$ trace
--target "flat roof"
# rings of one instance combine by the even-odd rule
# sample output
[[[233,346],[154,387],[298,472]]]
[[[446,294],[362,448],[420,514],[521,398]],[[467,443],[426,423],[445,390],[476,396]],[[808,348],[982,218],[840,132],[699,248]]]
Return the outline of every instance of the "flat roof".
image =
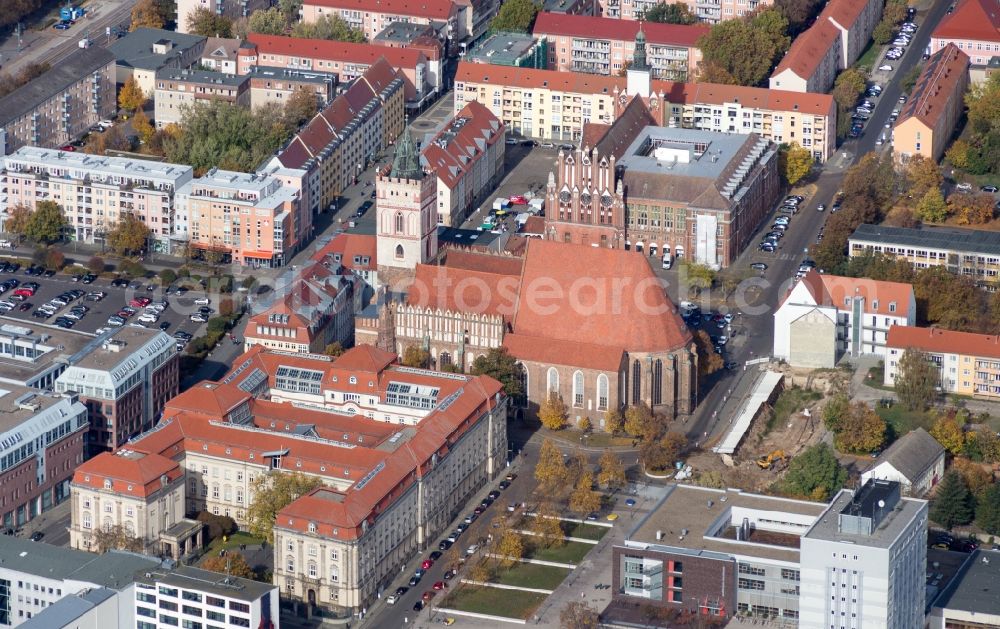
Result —
[[[746,134],[724,133],[702,130],[647,126],[637,136],[618,163],[627,170],[656,174],[710,179],[717,180],[727,166],[745,144],[751,140],[751,136]],[[680,156],[675,162],[673,156]]]
[[[160,564],[159,559],[123,551],[111,551],[102,555],[25,539],[3,535],[0,539],[0,564],[9,569],[36,576],[56,580],[69,579],[93,583],[100,586],[116,589],[123,588],[133,581],[132,575],[139,571],[147,571]]]
[[[109,335],[101,335],[101,342],[95,343],[92,349],[75,362],[74,366],[90,369],[105,370],[112,369],[133,356],[136,352],[158,336],[162,336],[168,339],[171,338],[159,329],[151,329],[129,326],[124,326],[113,329]],[[126,343],[118,352],[107,348],[104,346],[108,341]]]
[[[876,243],[883,245],[899,245],[992,255],[1000,255],[1000,232],[969,229],[929,227],[914,228],[894,227],[881,225],[861,224],[849,239]]]
[[[247,75],[251,78],[283,79],[291,81],[321,84],[325,84],[332,81],[335,85],[338,81],[338,74],[333,72],[326,72],[307,70],[292,69],[279,67],[265,66],[255,66],[250,69]]]
[[[721,490],[674,483],[658,506],[650,513],[626,536],[626,540],[682,550],[694,555],[713,554],[750,556],[779,561],[795,562],[799,561],[799,549],[791,547],[741,541],[719,537],[715,534],[729,529],[732,524],[738,525],[743,519],[731,513],[734,509],[759,513],[791,514],[798,517],[802,531],[827,508],[825,504],[752,494],[736,489]],[[657,540],[657,532],[662,533],[662,540]]]
[[[112,186],[111,178],[123,178],[130,181],[138,179],[147,180],[175,186],[181,181],[188,180],[193,176],[193,167],[185,165],[134,158],[100,156],[77,152],[71,152],[31,146],[24,146],[3,158],[5,168],[16,173],[23,173],[27,169],[36,169],[41,172],[48,173],[53,169],[60,169],[66,173],[61,177],[67,180],[82,179],[85,175],[91,177],[93,183],[106,183]]]
[[[162,584],[190,590],[195,590],[234,599],[253,602],[268,592],[278,589],[274,585],[243,578],[227,576],[223,574],[182,565],[169,569],[161,569],[140,571],[135,574],[135,582],[151,585]]]
[[[435,28],[426,24],[419,24],[395,21],[391,23],[384,28],[371,40],[372,42],[381,41],[393,41],[403,43],[409,43],[415,38],[427,34],[429,30],[433,32]]]
[[[892,544],[926,505],[926,501],[902,497],[890,513],[882,517],[874,531],[871,535],[846,532],[841,530],[839,515],[851,515],[847,510],[854,498],[854,490],[842,489],[830,504],[829,509],[814,524],[806,534],[806,538],[826,541],[854,543],[861,546],[889,548]],[[876,486],[870,491],[861,494],[860,517],[874,517],[877,503],[888,494]]]
[[[117,65],[148,70],[156,70],[166,66],[177,58],[183,56],[186,51],[197,46],[204,46],[207,38],[202,36],[180,33],[168,30],[147,28],[138,28],[111,44],[107,49],[116,59]],[[173,43],[173,48],[165,54],[158,54],[153,52],[153,44]]]
[[[166,68],[156,71],[156,79],[180,81],[191,83],[219,85],[223,85],[233,87],[238,87],[244,84],[248,81],[248,75],[233,75],[215,71],[195,70],[191,70],[179,68]]]
[[[495,242],[500,238],[501,234],[495,234],[490,231],[480,231],[476,229],[466,229],[444,226],[438,226],[438,240],[439,244],[448,244],[465,246],[486,247],[493,247]]]
[[[25,421],[50,409],[68,398],[62,395],[48,394],[38,389],[16,384],[0,383],[0,435],[19,426]]]
[[[79,619],[94,608],[115,596],[115,592],[105,588],[86,589],[76,594],[64,596],[46,607],[18,626],[22,629],[47,629],[71,627],[73,622]]]
[[[54,65],[51,69],[4,97],[0,99],[0,125],[4,125],[24,115],[46,101],[64,91],[67,87],[83,80],[89,80],[90,74],[115,62],[114,56],[103,48],[97,46],[79,50],[74,50],[72,55]]]
[[[491,35],[484,39],[472,50],[468,52],[465,58],[468,61],[478,61],[497,65],[511,64],[530,53],[540,41],[531,35],[521,33],[499,32]]]
[[[82,350],[96,339],[93,335],[78,331],[67,330],[54,326],[0,316],[0,338],[15,336],[28,340],[37,338],[38,344],[51,349],[33,360],[19,360],[0,354],[0,382],[23,384],[28,382],[57,363],[73,364]]]
[[[1000,552],[986,549],[978,549],[968,557],[955,577],[933,603],[936,608],[1000,616]],[[984,617],[983,621],[991,620]]]

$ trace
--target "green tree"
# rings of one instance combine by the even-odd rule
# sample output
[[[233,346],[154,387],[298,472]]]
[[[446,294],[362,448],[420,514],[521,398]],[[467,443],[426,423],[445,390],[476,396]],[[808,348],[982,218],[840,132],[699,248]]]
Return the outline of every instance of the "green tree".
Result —
[[[991,535],[1000,535],[1000,484],[993,483],[989,486],[981,496],[975,510],[975,519],[976,525],[983,529],[987,533]]]
[[[64,228],[68,225],[61,206],[52,201],[38,201],[30,214],[25,225],[23,235],[34,242],[46,244],[54,243],[62,238]]]
[[[199,7],[188,16],[187,21],[188,32],[191,34],[212,37],[231,38],[233,34],[233,22],[230,18],[217,14],[209,8],[203,7]]]
[[[479,356],[474,360],[471,369],[472,375],[487,375],[500,382],[508,396],[513,399],[520,399],[525,393],[522,383],[521,374],[521,369],[514,358],[505,347],[491,348],[487,353]]]
[[[900,82],[900,89],[905,93],[911,92],[920,76],[922,69],[920,64],[909,69],[903,76]]]
[[[782,173],[788,185],[794,185],[810,173],[813,163],[813,158],[811,152],[797,143],[793,143],[789,146],[785,146],[782,152],[783,156],[783,166]]]
[[[932,521],[949,530],[955,526],[967,524],[972,520],[973,512],[973,504],[972,497],[961,475],[952,469],[947,472],[938,486],[928,514]]]
[[[120,255],[126,255],[137,254],[146,248],[150,231],[143,221],[131,213],[121,214],[118,221],[107,234],[107,243],[109,248]]]
[[[119,93],[118,98],[118,103],[120,108],[130,112],[134,112],[142,108],[146,101],[146,97],[133,75],[129,75]]]
[[[586,514],[599,510],[601,505],[601,497],[599,493],[593,490],[593,474],[589,471],[585,471],[580,477],[577,482],[574,490],[571,494],[569,500],[569,506],[572,511],[581,514]]]
[[[248,563],[242,554],[234,551],[228,551],[223,555],[213,555],[205,558],[202,562],[199,567],[205,570],[237,577],[249,579],[257,579],[257,574]]]
[[[364,33],[360,30],[352,28],[349,24],[340,17],[335,15],[328,15],[313,22],[298,22],[293,28],[292,37],[311,39],[319,39],[359,43],[365,43]]]
[[[316,114],[318,110],[318,101],[315,93],[308,89],[296,89],[288,98],[284,106],[283,116],[285,126],[289,128],[296,129],[313,118]]]
[[[649,22],[688,25],[696,24],[698,20],[697,16],[692,12],[686,4],[661,2],[644,12],[642,19]]]
[[[946,159],[956,168],[964,169],[968,167],[970,147],[969,142],[957,138],[948,149],[945,154]]]
[[[425,349],[419,346],[411,345],[405,348],[400,362],[406,367],[417,368],[429,368],[431,357],[429,352]]]
[[[791,41],[787,34],[788,21],[778,9],[768,8],[737,19],[723,21],[712,26],[710,31],[698,41],[698,46],[702,50],[703,62],[702,81],[751,86],[760,84],[770,73],[775,64],[787,50]]]
[[[541,404],[538,413],[538,417],[543,426],[551,430],[562,430],[566,425],[568,415],[566,406],[560,395],[553,391],[548,396]]]
[[[893,40],[894,32],[894,26],[882,19],[876,26],[873,31],[872,38],[875,44],[881,46],[886,44]]]
[[[717,272],[707,265],[689,261],[684,261],[680,268],[682,281],[690,288],[700,290],[709,288],[715,283]]]
[[[116,525],[109,527],[101,527],[94,531],[94,540],[99,552],[103,553],[113,550],[122,550],[140,553],[144,550],[144,544],[142,539],[133,535],[121,525]]]
[[[840,428],[842,423],[851,411],[850,400],[846,394],[842,393],[838,393],[829,399],[822,411],[822,417],[826,428],[832,432],[836,433]]]
[[[249,530],[254,536],[265,539],[273,543],[273,526],[278,513],[296,499],[321,486],[322,482],[319,478],[298,473],[289,473],[273,470],[265,474],[258,475],[251,484],[250,503],[246,515]]]
[[[923,410],[927,408],[934,398],[939,381],[938,368],[933,364],[925,353],[915,348],[907,348],[900,359],[894,384],[895,391],[900,402],[909,410]]]
[[[106,262],[102,257],[94,255],[88,260],[87,267],[92,274],[99,275],[103,273],[106,267]]]
[[[940,167],[935,160],[926,158],[918,154],[912,157],[906,166],[906,181],[909,185],[907,191],[910,196],[917,199],[923,198],[926,193],[933,188],[940,189],[944,182]]]
[[[282,11],[288,23],[294,22],[297,19],[303,4],[303,0],[279,0],[278,5]]]
[[[814,18],[822,2],[819,0],[775,0],[774,5],[788,19],[790,34],[795,35],[802,31],[808,22]]]
[[[497,14],[493,19],[490,25],[490,32],[511,32],[530,33],[537,14],[541,9],[541,5],[533,0],[506,0],[501,6]]]
[[[134,31],[141,28],[163,29],[167,21],[162,13],[160,5],[154,0],[140,0],[132,7],[129,30]]]
[[[825,502],[837,491],[843,487],[847,479],[847,472],[840,465],[832,449],[825,443],[818,443],[808,448],[792,459],[783,482],[783,487],[786,492],[792,495]]]
[[[838,107],[838,136],[843,137],[849,129],[851,120],[850,113],[860,95],[865,90],[867,78],[862,70],[852,67],[844,70],[836,78],[832,94]]]
[[[248,25],[250,32],[272,35],[282,35],[287,27],[288,20],[284,12],[278,7],[273,7],[266,9],[262,9],[255,11],[249,16]]]
[[[604,422],[604,427],[605,431],[612,435],[623,431],[624,427],[624,417],[620,409],[616,408],[610,408],[605,411]]]

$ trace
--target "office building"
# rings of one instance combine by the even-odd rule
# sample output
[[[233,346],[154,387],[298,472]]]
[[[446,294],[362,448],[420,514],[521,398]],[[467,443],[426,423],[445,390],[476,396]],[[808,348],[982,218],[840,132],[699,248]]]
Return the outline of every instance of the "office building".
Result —
[[[151,246],[157,251],[170,252],[175,217],[174,198],[175,191],[193,178],[193,169],[189,166],[132,158],[99,156],[34,147],[24,147],[3,159],[2,179],[6,192],[6,207],[22,204],[32,208],[41,200],[53,201],[62,208],[68,224],[72,228],[71,239],[87,243],[105,243],[109,233],[126,212],[138,218],[150,229]]]
[[[936,365],[941,391],[987,400],[1000,400],[1000,336],[953,331],[936,328],[925,328],[897,325],[890,329],[888,337],[888,350],[885,362],[883,385],[893,387],[900,372],[899,363],[907,348],[921,351]]]
[[[88,457],[103,451],[115,450],[132,437],[151,428],[155,423],[166,401],[177,394],[179,386],[179,357],[176,352],[173,339],[162,331],[128,326],[108,331],[97,338],[88,352],[64,371],[55,382],[55,392],[77,395],[88,411],[90,427],[87,437]]]
[[[51,69],[0,99],[0,156],[9,154],[25,146],[56,148],[80,137],[93,125],[102,119],[113,117],[117,109],[117,99],[115,85],[115,59],[107,50],[96,46],[77,51]]]
[[[952,44],[950,44],[931,56],[923,68],[893,128],[893,139],[892,146],[895,157],[905,164],[912,156],[919,155],[936,162],[940,160],[953,135],[965,108],[965,96],[969,83],[969,56]]]

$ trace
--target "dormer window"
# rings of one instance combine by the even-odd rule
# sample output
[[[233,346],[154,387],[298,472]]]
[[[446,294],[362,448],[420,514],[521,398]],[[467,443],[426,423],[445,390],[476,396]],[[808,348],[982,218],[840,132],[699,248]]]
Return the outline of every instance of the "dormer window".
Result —
[[[311,522],[308,525],[308,531],[311,533],[316,533],[317,528],[315,523]]]
[[[357,379],[355,376],[351,376],[349,379],[349,383],[353,385],[353,384],[357,384]]]
[[[889,305],[889,312],[892,313],[896,312],[896,302],[890,302]]]
[[[109,479],[105,479],[103,484],[104,488],[108,490],[112,489],[112,481]]]

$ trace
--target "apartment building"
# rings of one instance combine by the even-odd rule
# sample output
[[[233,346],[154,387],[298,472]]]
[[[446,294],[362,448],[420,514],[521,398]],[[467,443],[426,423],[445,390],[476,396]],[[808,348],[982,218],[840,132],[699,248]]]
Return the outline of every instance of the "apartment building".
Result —
[[[300,206],[299,190],[282,184],[281,179],[265,174],[235,172],[213,168],[203,176],[188,182],[176,191],[177,210],[175,240],[186,242],[190,249],[220,252],[234,264],[253,267],[273,268],[282,266],[303,243],[294,239],[298,232],[295,221],[310,220]]]
[[[182,33],[190,33],[189,21],[193,13],[200,8],[207,8],[217,15],[223,16],[234,20],[243,17],[247,17],[255,11],[268,8],[273,4],[272,0],[215,0],[211,2],[207,0],[177,0],[177,32]]]
[[[384,58],[405,79],[405,96],[409,106],[417,107],[440,90],[442,78],[440,57],[432,61],[420,50],[413,48],[396,48],[363,43],[303,39],[286,36],[276,36],[251,33],[239,52],[239,72],[246,75],[252,67],[259,65],[297,70],[309,70],[335,73],[340,83],[347,83],[361,76],[380,59]]]
[[[437,211],[438,223],[448,226],[460,226],[485,198],[494,191],[504,175],[505,127],[486,107],[477,102],[470,102],[458,113],[424,141],[420,157],[421,164],[437,176]]]
[[[505,31],[491,34],[480,40],[473,48],[469,48],[463,58],[465,62],[539,69],[546,69],[548,65],[548,41],[544,38],[536,38],[529,34],[508,32]]]
[[[904,164],[916,154],[936,162],[941,158],[964,111],[964,99],[969,83],[969,56],[953,44],[949,44],[931,56],[923,68],[894,126],[892,147],[895,157]]]
[[[282,185],[297,192],[299,196],[298,216],[293,219],[293,240],[299,247],[303,246],[311,240],[314,234],[313,218],[320,211],[318,190],[314,188],[314,180],[306,169],[284,167],[272,159],[270,163],[263,166],[257,171],[258,176],[268,176],[278,179]]]
[[[353,317],[361,307],[364,292],[362,280],[342,266],[329,260],[324,260],[304,268],[287,287],[278,287],[276,297],[251,318],[244,333],[244,346],[247,350],[256,345],[278,351],[323,354],[328,344],[337,343],[343,348],[354,345]]]
[[[712,24],[738,18],[762,8],[773,5],[772,0],[679,0],[680,4],[685,4],[701,23]],[[658,4],[660,0],[597,0],[601,15],[612,18],[633,21],[642,19],[644,13]]]
[[[112,42],[108,49],[115,57],[117,83],[124,84],[130,77],[134,79],[147,97],[152,98],[155,92],[156,80],[156,73],[161,70],[172,69],[188,69],[198,64],[205,52],[208,38],[201,36],[166,30],[141,27]]]
[[[204,382],[171,400],[156,428],[131,442],[125,452],[102,455],[83,464],[74,475],[71,536],[77,548],[87,540],[85,524],[105,515],[104,499],[115,499],[110,522],[115,522],[115,506],[143,499],[154,509],[148,534],[163,545],[184,512],[207,510],[244,522],[256,478],[281,470],[320,477],[325,485],[284,508],[275,521],[274,582],[289,598],[313,606],[346,608],[357,611],[369,606],[411,558],[446,527],[470,497],[501,473],[507,453],[506,423],[507,403],[499,383],[489,378],[398,367],[395,354],[360,345],[337,358],[249,349],[220,383]],[[134,467],[146,477],[156,476],[150,488],[118,480]],[[149,513],[148,509],[123,518],[127,522]]]
[[[28,629],[105,629],[136,626],[132,602],[135,597],[134,574],[155,569],[161,564],[159,559],[121,551],[111,551],[101,556],[51,544],[34,542],[14,536],[0,536],[0,592],[2,599],[0,606],[0,625]],[[77,624],[70,620],[71,616],[84,617]]]
[[[478,24],[481,32],[485,31],[487,25],[480,22],[485,18],[472,15],[473,7],[472,2],[459,2],[452,0],[427,0],[420,5],[400,0],[304,0],[300,13],[303,22],[310,23],[331,15],[340,17],[352,27],[361,31],[369,40],[394,22],[434,25],[439,36],[459,41],[473,34],[473,23]],[[490,1],[480,4],[486,14],[495,14],[497,6]]]
[[[369,40],[371,44],[385,47],[398,48],[410,48],[422,52],[432,65],[438,64],[445,55],[449,42],[440,40],[433,26],[400,22],[393,22],[373,38]]]
[[[248,73],[251,105],[255,108],[271,104],[283,107],[294,93],[300,90],[305,90],[315,95],[318,110],[325,108],[335,97],[338,84],[338,74],[331,72],[322,72],[299,70],[262,66],[254,66]]]
[[[378,292],[381,285],[378,277],[377,240],[373,235],[347,232],[342,232],[337,234],[323,247],[314,254],[312,260],[322,262],[331,265],[335,264],[340,265],[362,279],[364,283],[364,295],[360,301],[365,304],[370,303],[372,297]]]
[[[932,33],[929,48],[931,54],[941,51],[949,44],[953,44],[968,55],[971,65],[978,70],[989,65],[991,60],[1000,57],[1000,13],[995,2],[988,0],[960,0],[956,5],[954,11],[944,16]],[[984,76],[985,73],[977,71],[973,76]]]
[[[610,123],[622,113],[635,95],[643,96],[657,125],[731,133],[755,133],[777,144],[796,142],[810,150],[819,162],[826,161],[836,149],[836,106],[831,96],[823,94],[805,94],[780,90],[702,83],[675,83],[664,81],[641,81],[630,89],[626,78],[459,62],[455,82],[455,112],[474,99],[485,105],[513,132],[544,140],[580,142],[585,123]]]
[[[129,213],[142,220],[149,229],[156,249],[167,253],[171,251],[170,238],[173,232],[175,190],[192,180],[193,170],[190,166],[121,157],[107,157],[48,149],[31,146],[22,148],[3,158],[2,182],[6,190],[6,207],[22,204],[34,208],[38,201],[50,199],[61,206],[72,231],[71,238],[84,243],[103,242],[123,214]]]
[[[906,349],[911,348],[923,351],[938,368],[939,385],[943,391],[993,401],[1000,400],[1000,336],[951,331],[938,328],[924,328],[909,326],[895,326],[890,329],[888,339],[888,350],[885,362],[884,379],[885,386],[894,386],[896,378],[899,374],[899,362]]]
[[[98,46],[79,50],[40,76],[0,99],[0,156],[9,154],[25,146],[58,147],[79,137],[101,119],[114,116],[117,106],[115,83],[115,61],[113,55]]]
[[[817,22],[828,21],[836,27],[841,35],[841,58],[840,65],[842,69],[852,66],[869,44],[875,27],[881,19],[884,3],[880,0],[830,0],[817,18]]]
[[[842,53],[842,42],[841,33],[833,23],[827,20],[821,20],[797,37],[770,77],[769,84],[770,88],[799,92],[825,93],[830,90],[841,67]]]
[[[0,390],[0,509],[5,530],[21,526],[69,498],[69,482],[76,466],[83,462],[85,454],[85,436],[89,426],[86,408],[75,395],[53,395],[25,387],[5,383]]]
[[[915,269],[943,266],[953,273],[969,276],[980,286],[989,290],[995,290],[1000,274],[1000,235],[994,232],[978,230],[934,227],[906,228],[863,224],[858,227],[849,239],[849,257],[867,255],[871,252],[908,260]]]
[[[237,74],[238,53],[242,40],[235,38],[208,37],[205,42],[199,63],[203,69],[229,74]]]
[[[873,354],[885,359],[889,331],[893,326],[914,325],[916,320],[916,305],[912,286],[908,284],[822,274],[814,270],[796,282],[774,314],[773,357],[784,360],[795,366],[818,368],[833,368],[845,356],[854,357]]]
[[[186,110],[197,104],[206,104],[217,101],[226,102],[233,106],[249,107],[251,101],[250,82],[247,76],[224,74],[220,72],[182,69],[165,69],[157,71],[155,78],[154,105],[154,120],[157,128],[162,128],[169,124],[177,124],[183,120]]]
[[[179,357],[175,351],[173,339],[162,331],[128,326],[116,329],[101,335],[87,354],[64,371],[55,382],[55,392],[76,395],[87,408],[90,426],[87,441],[88,457],[104,451],[117,449],[132,437],[153,427],[166,401],[177,394],[179,386]]]
[[[683,82],[694,79],[701,60],[701,53],[697,45],[699,39],[710,31],[707,25],[679,25],[619,20],[615,18],[542,12],[537,15],[533,31],[535,37],[545,37],[548,41],[548,69],[563,72],[579,72],[609,76],[619,76],[632,61],[636,40],[641,37],[645,40],[647,60],[653,79]]]
[[[831,626],[880,627],[924,627],[927,562],[928,501],[902,497],[900,483],[872,478],[856,489],[842,489],[802,537],[800,548],[800,587],[798,628],[803,629],[827,629]]]
[[[267,168],[278,167],[301,169],[308,173],[307,184],[315,206],[323,209],[333,208],[341,193],[368,165],[374,156],[392,143],[404,127],[404,100],[405,82],[385,59],[380,59],[346,90],[302,128],[296,136],[268,163]]]

